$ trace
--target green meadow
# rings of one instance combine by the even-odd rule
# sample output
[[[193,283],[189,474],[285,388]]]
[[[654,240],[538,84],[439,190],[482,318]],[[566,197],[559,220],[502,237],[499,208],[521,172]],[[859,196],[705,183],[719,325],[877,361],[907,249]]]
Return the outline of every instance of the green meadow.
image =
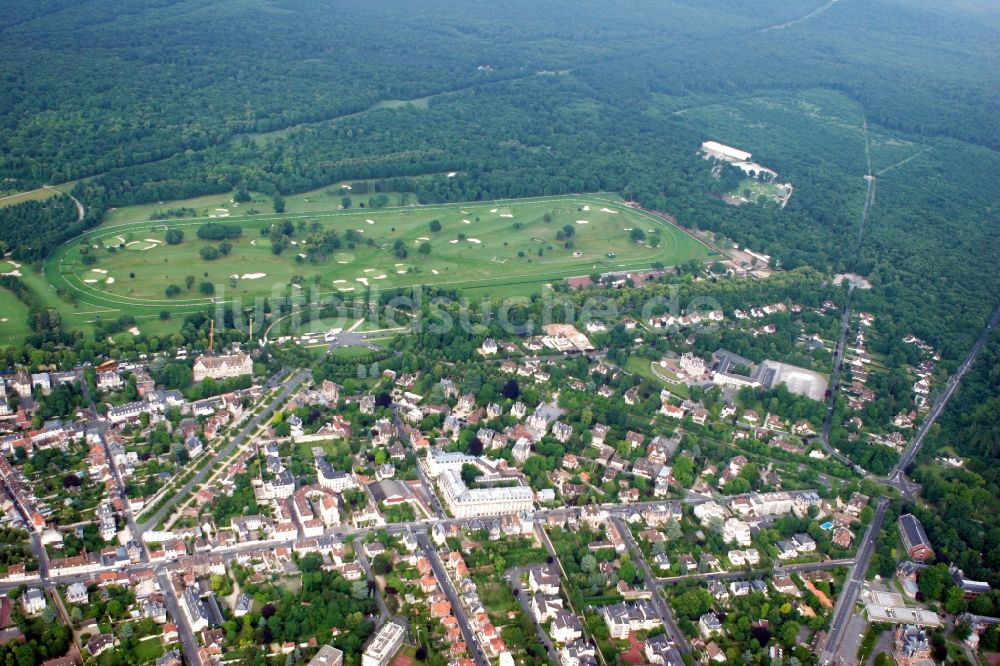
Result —
[[[286,294],[302,288],[349,298],[372,290],[431,285],[472,290],[498,296],[532,293],[554,279],[603,272],[645,269],[656,263],[671,265],[708,258],[712,251],[662,219],[625,206],[621,200],[599,194],[474,203],[331,210],[335,193],[340,201],[340,190],[329,189],[290,197],[286,213],[245,214],[254,202],[239,207],[223,198],[115,210],[106,223],[57,249],[45,263],[44,276],[51,285],[75,296],[75,312],[110,319],[126,313],[141,318],[157,317],[163,309],[176,314],[201,309],[210,303]],[[201,255],[206,245],[217,249],[221,242],[198,239],[198,228],[213,222],[240,226],[241,236],[232,240],[228,255],[209,260]],[[342,246],[320,261],[309,260],[310,244],[333,229]],[[267,234],[272,225],[287,220],[294,228],[283,251],[277,255]],[[155,211],[186,206],[202,217],[150,221]],[[168,229],[183,231],[183,242],[172,245],[165,242]],[[208,295],[199,288],[204,281],[213,284],[214,292]],[[308,209],[324,202],[328,210]],[[169,297],[167,287],[179,286]]]

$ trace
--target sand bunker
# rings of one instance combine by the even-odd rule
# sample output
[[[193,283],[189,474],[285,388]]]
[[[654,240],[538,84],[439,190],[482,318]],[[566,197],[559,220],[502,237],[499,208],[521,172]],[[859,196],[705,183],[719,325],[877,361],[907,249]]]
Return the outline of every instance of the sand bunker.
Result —
[[[435,269],[431,269],[432,274],[437,275],[439,274],[439,271]]]
[[[605,207],[601,209],[601,212],[613,214],[617,214],[619,212]]]
[[[126,241],[124,237],[120,236],[116,236],[115,239],[118,243],[120,245],[125,243]]]
[[[399,274],[405,274],[408,272],[405,270],[397,270],[396,273]]]
[[[584,205],[582,208],[583,211],[590,211],[590,206],[588,205]]]
[[[467,219],[463,219],[462,222],[465,224],[471,224],[471,221]]]
[[[355,280],[365,286],[368,286],[368,281],[366,278],[362,277],[363,278],[358,278]]]
[[[342,279],[338,279],[333,281],[333,284],[341,284],[346,283],[346,280]]]
[[[115,282],[115,278],[113,277],[107,277],[105,281],[107,285],[108,284],[114,284]]]
[[[589,224],[589,221],[585,220],[578,220],[577,219],[576,224],[581,225]]]
[[[449,241],[449,243],[454,244],[456,244],[460,242],[456,239],[453,239]]]
[[[248,280],[252,280],[261,278],[266,277],[266,273],[248,273],[242,275],[240,279]]]
[[[97,282],[99,280],[93,279],[84,279],[83,282],[86,283],[92,284]]]
[[[386,279],[387,275],[385,274],[381,274],[376,276],[375,276],[371,279],[378,280]]]
[[[474,238],[467,238],[468,242],[469,242],[477,244],[481,244],[481,240]]]
[[[136,336],[140,335],[140,331],[138,327],[133,326],[127,330],[133,335]]]
[[[460,213],[464,215],[467,215],[472,214],[468,211],[460,210]]]
[[[500,217],[505,218],[511,218],[515,217],[511,214],[507,213],[508,214],[501,214]]]
[[[456,176],[457,174],[457,172],[448,172],[446,175],[447,178],[452,178]]]
[[[397,267],[401,266],[405,266],[405,264],[403,263],[397,263],[393,265]]]
[[[367,268],[362,272],[369,273],[373,272],[376,270],[373,268]]]
[[[8,322],[9,320],[10,319],[6,317],[2,317],[1,319],[0,317],[0,322]]]
[[[634,229],[630,228],[623,228],[623,231],[628,232],[630,232]]]
[[[366,219],[366,223],[370,225],[372,225],[376,222],[374,220],[370,219]]]
[[[95,269],[91,269],[91,271],[97,273],[106,274],[108,270],[97,268],[93,268]]]
[[[228,209],[224,208],[216,208],[215,211],[220,212],[227,213],[229,212]]]
[[[350,292],[354,291],[355,287],[341,287],[337,289],[342,292]]]
[[[496,208],[492,208],[494,209],[490,209],[491,214],[492,213],[495,213],[499,210]]]
[[[304,259],[308,256],[307,255],[302,253],[298,253],[296,257]]]
[[[160,244],[162,241],[154,239],[146,238],[147,239],[142,239],[146,242],[156,244]]]

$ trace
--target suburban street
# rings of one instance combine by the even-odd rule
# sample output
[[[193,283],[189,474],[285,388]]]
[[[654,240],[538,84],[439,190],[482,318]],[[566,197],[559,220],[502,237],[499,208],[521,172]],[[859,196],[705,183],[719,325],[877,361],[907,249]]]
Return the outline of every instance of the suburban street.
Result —
[[[538,640],[545,648],[553,664],[559,663],[558,654],[552,642],[544,630],[533,617],[530,607],[530,591],[526,590],[521,578],[522,574],[526,574],[531,567],[513,567],[504,573],[510,584],[525,616],[531,618]]]
[[[437,551],[430,542],[426,532],[416,532],[415,535],[419,545],[424,551],[440,584],[452,607],[453,614],[457,621],[464,640],[468,646],[468,650],[478,666],[490,666],[490,662],[486,658],[478,642],[466,615],[463,611],[459,597],[438,555]]]
[[[856,660],[855,654],[840,654],[839,652],[846,626],[854,611],[875,546],[876,539],[882,527],[885,513],[889,503],[888,498],[881,498],[878,503],[874,517],[860,544],[854,565],[850,571],[842,591],[835,605],[827,643],[819,658],[819,663],[824,666],[831,664],[850,664]]]
[[[832,420],[844,357],[846,338],[849,329],[852,312],[851,303],[851,298],[853,294],[853,286],[850,286],[841,317],[840,333],[834,351],[833,368],[828,389],[828,404],[820,436],[820,441],[826,453],[832,456],[855,471],[860,471],[858,467],[843,454],[829,444],[829,437],[832,426]]]
[[[156,569],[156,579],[162,590],[167,608],[177,627],[179,637],[185,657],[191,666],[202,666],[198,651],[198,642],[191,627],[188,617],[181,609],[171,578],[165,569],[161,567]]]
[[[356,542],[355,553],[359,564],[363,570],[369,582],[374,582],[375,578],[371,571],[370,564],[368,560],[362,544]],[[383,597],[376,585],[372,591],[378,606],[380,615],[376,625],[381,626],[388,618],[390,614]]]
[[[558,566],[561,580],[565,580],[567,576],[561,561],[558,556],[550,539],[545,531],[537,521],[534,526],[534,530],[538,538],[544,546],[552,559]],[[595,642],[585,622],[583,628],[584,634],[588,641]],[[602,665],[606,666],[607,664],[602,651],[599,648],[596,653]],[[577,613],[577,609],[573,608],[572,599],[567,599],[569,603],[569,607],[572,612]]]
[[[922,445],[924,437],[929,429],[941,415],[965,374],[972,365],[983,348],[991,332],[1000,322],[1000,305],[998,307],[974,344],[965,360],[950,378],[944,390],[937,398],[931,411],[923,421],[887,481],[894,485],[904,479],[905,470],[914,460]]]
[[[669,606],[662,597],[661,586],[657,586],[649,565],[635,541],[628,526],[619,517],[610,517],[611,521],[619,531],[626,544],[634,562],[644,579],[646,587],[651,593],[651,600],[659,618],[663,623],[674,645],[682,654],[690,651],[686,640],[677,623]]]
[[[696,573],[665,577],[655,577],[655,581],[660,584],[697,580],[706,581],[729,580],[738,580],[774,574],[797,573],[830,569],[853,565],[856,559],[849,558],[785,565],[778,562],[770,569],[748,569],[733,571]]]
[[[309,370],[300,370],[282,384],[282,388],[265,409],[251,418],[226,446],[214,454],[210,462],[202,467],[180,488],[173,491],[173,496],[150,516],[138,524],[135,539],[140,540],[143,533],[154,528],[172,510],[179,499],[186,498],[193,488],[201,483],[210,472],[214,472],[220,463],[228,457],[236,448],[240,446],[257,430],[259,426],[273,415],[276,405],[291,395],[310,375]]]

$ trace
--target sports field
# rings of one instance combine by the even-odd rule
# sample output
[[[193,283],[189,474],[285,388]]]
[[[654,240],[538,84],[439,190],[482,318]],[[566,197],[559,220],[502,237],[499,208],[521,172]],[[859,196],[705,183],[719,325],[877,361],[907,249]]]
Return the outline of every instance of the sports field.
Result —
[[[45,277],[52,285],[72,291],[84,310],[109,310],[105,318],[125,314],[156,316],[161,311],[183,312],[202,308],[208,303],[240,298],[247,304],[255,297],[286,293],[291,282],[347,298],[374,289],[432,285],[466,288],[517,286],[542,283],[563,277],[647,268],[657,261],[669,266],[710,257],[711,250],[659,218],[629,208],[611,197],[585,195],[492,202],[239,216],[221,208],[210,217],[160,221],[116,222],[104,225],[56,250],[45,265]],[[228,255],[208,261],[201,256],[202,248],[221,244],[197,238],[198,228],[213,221],[242,228]],[[277,256],[263,231],[287,219],[295,228],[284,251]],[[335,230],[342,246],[321,261],[309,261],[309,251],[328,230]],[[183,242],[173,245],[165,243],[168,228],[184,232]],[[198,289],[203,281],[214,284],[215,292],[208,296]],[[86,265],[80,251],[82,246],[96,260]],[[166,296],[169,285],[177,285],[181,292]],[[642,230],[643,242],[636,242],[637,230]],[[435,219],[441,229],[431,231]]]

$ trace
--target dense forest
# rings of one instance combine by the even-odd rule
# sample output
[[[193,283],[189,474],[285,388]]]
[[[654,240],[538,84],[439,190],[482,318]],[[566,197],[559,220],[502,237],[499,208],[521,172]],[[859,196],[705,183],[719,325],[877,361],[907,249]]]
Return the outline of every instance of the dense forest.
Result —
[[[744,3],[731,0],[601,3],[515,1],[500,6],[486,0],[461,3],[461,12],[449,0],[428,0],[416,8],[404,1],[323,3],[313,0],[190,3],[174,0],[143,2],[44,0],[26,10],[21,3],[5,0],[1,6],[18,19],[0,28],[0,69],[6,92],[0,104],[0,174],[30,183],[72,180],[113,168],[148,163],[185,151],[197,151],[246,133],[267,132],[356,113],[385,100],[412,99],[452,90],[470,90],[492,81],[572,68],[598,101],[623,109],[650,94],[740,94],[764,88],[832,87],[846,92],[867,106],[873,122],[924,136],[949,136],[995,148],[1000,140],[999,121],[989,101],[996,87],[996,52],[990,49],[998,19],[982,2],[947,8],[926,0],[906,6],[890,1],[841,5],[791,29],[766,29],[807,15],[817,4],[804,0]]]
[[[0,175],[12,190],[92,175],[73,189],[93,225],[107,207],[176,199],[243,188],[285,196],[344,180],[377,179],[385,189],[412,192],[421,203],[605,190],[674,215],[683,225],[712,230],[773,255],[775,265],[862,272],[876,285],[863,301],[905,333],[914,331],[953,359],[961,356],[992,306],[975,294],[1000,292],[1000,275],[983,267],[997,265],[995,182],[1000,172],[998,117],[989,96],[996,90],[996,50],[988,47],[1000,17],[982,2],[943,9],[932,2],[845,4],[784,28],[816,7],[810,1],[625,3],[612,7],[591,3],[463,3],[460,13],[446,0],[423,2],[418,12],[404,2],[338,4],[336,8],[306,0],[190,3],[163,0],[153,3],[47,0],[0,30],[0,71],[6,86],[0,110]],[[750,149],[797,188],[787,208],[726,205],[707,196],[716,186],[695,150],[708,137]],[[874,209],[861,232],[867,142],[877,179]],[[2,231],[19,207],[0,211],[0,238],[24,253],[45,246]]]
[[[78,211],[72,199],[65,195],[58,195],[39,201],[28,201],[12,206],[0,209],[0,239],[15,259],[29,261],[43,258],[53,248],[83,230],[83,226],[78,219]]]

